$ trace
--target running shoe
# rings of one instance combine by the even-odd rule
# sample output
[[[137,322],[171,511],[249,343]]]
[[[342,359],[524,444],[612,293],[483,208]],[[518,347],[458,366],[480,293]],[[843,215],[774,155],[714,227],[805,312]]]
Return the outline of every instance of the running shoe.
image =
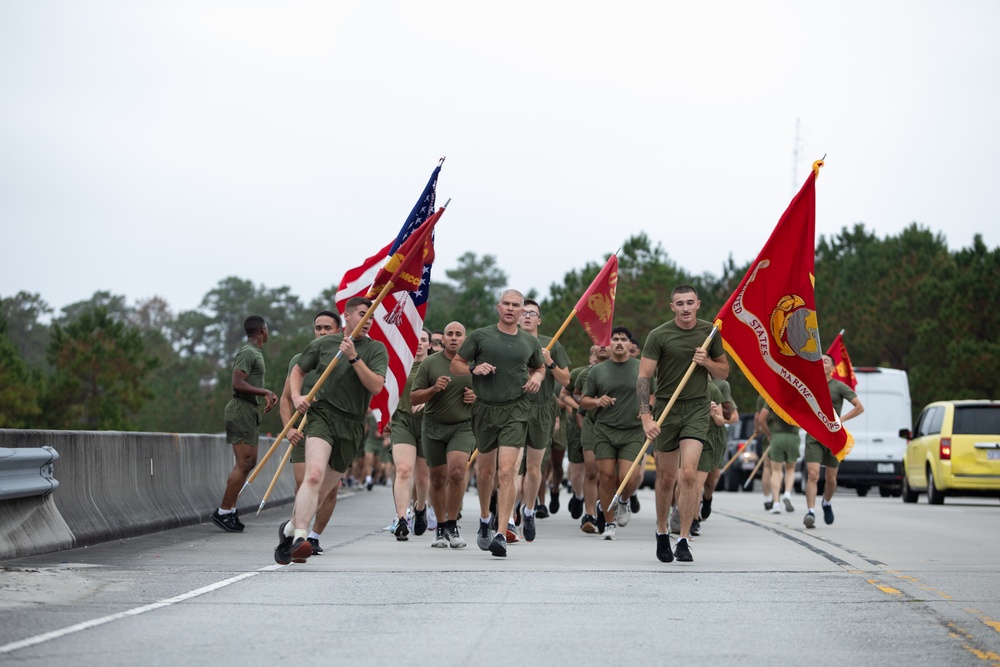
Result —
[[[311,555],[315,556],[322,555],[324,551],[319,542],[318,538],[306,538],[312,547],[312,553]]]
[[[446,534],[449,540],[450,547],[454,549],[466,547],[466,541],[461,537],[458,525],[454,524],[447,528],[446,529]]]
[[[231,513],[222,515],[217,510],[212,513],[211,519],[213,523],[222,529],[227,532],[242,532],[235,522],[235,513]]]
[[[769,499],[764,501],[764,507],[765,511],[769,511],[772,509],[773,505],[774,504],[772,500]]]
[[[522,507],[521,502],[517,502],[514,509],[514,526],[520,526],[522,522],[522,518],[521,507]]]
[[[425,508],[421,510],[414,509],[413,532],[416,536],[422,535],[428,529],[427,512],[427,507],[425,504]]]
[[[770,513],[775,514],[781,514],[782,511],[780,505],[776,503],[772,503],[772,506],[770,510]]]
[[[403,517],[398,517],[393,533],[398,541],[408,541],[409,530],[408,523]]]
[[[232,515],[234,519],[234,522],[239,532],[243,532],[245,526],[242,522],[239,517],[239,511],[234,508]]]
[[[616,524],[623,527],[627,526],[631,519],[632,513],[629,502],[627,501],[619,501],[616,511]]]
[[[534,514],[535,518],[540,519],[549,518],[549,513],[548,508],[543,504],[539,503],[535,505]]]
[[[431,545],[434,548],[447,548],[450,543],[448,536],[446,536],[446,531],[444,527],[439,525],[436,530],[435,537]]]
[[[709,497],[710,498],[703,498],[701,504],[701,509],[700,514],[702,520],[706,520],[710,516],[712,509],[712,502],[713,498]]]
[[[834,523],[834,515],[831,504],[824,504],[822,507],[824,515],[824,519],[825,523],[829,525]]]
[[[661,562],[668,563],[674,561],[674,555],[670,545],[670,540],[669,533],[662,534],[656,533],[656,556]]]
[[[583,498],[578,497],[571,492],[571,497],[568,503],[568,509],[572,518],[577,519],[581,517],[584,509],[584,503]]]
[[[634,493],[629,499],[630,507],[632,514],[640,512],[640,504],[639,500]]]
[[[535,539],[536,535],[535,515],[534,514],[530,516],[524,514],[523,521],[523,535],[526,541],[531,542]]]
[[[596,521],[595,525],[598,533],[603,533],[605,528],[606,522],[603,511],[599,500],[596,506]]]
[[[700,521],[696,519],[692,521],[690,532],[692,537],[697,537],[701,535],[700,530]]]
[[[288,521],[288,519],[279,526],[279,543],[274,552],[274,556],[275,562],[281,565],[288,565],[291,561],[291,547],[294,541],[293,536],[284,536],[284,528]]]
[[[515,543],[519,541],[515,528],[517,528],[512,524],[508,524],[508,527],[504,535],[507,543]]]
[[[795,511],[794,510],[790,495],[787,494],[782,497],[782,501],[784,505],[785,510],[790,513]]]
[[[477,544],[481,550],[488,551],[493,538],[493,531],[491,530],[489,522],[484,522],[480,520],[479,527],[477,534]]]
[[[592,516],[588,514],[584,514],[582,518],[581,525],[581,530],[586,533],[592,534],[597,532],[596,519]]]
[[[289,554],[292,563],[305,563],[308,557],[312,556],[312,545],[304,538],[296,538],[290,547]]]
[[[612,522],[613,523],[607,523],[603,535],[603,540],[616,540],[616,523]]]
[[[437,519],[436,514],[432,505],[426,505],[427,515],[427,526],[429,530],[436,530],[439,524]]]
[[[488,549],[493,556],[498,557],[506,557],[507,553],[506,540],[504,535],[498,532],[493,538],[488,547]]]
[[[694,560],[687,539],[682,538],[678,540],[674,553],[675,557],[678,562],[691,562]]]
[[[813,511],[808,511],[805,516],[803,520],[804,525],[808,528],[814,528],[816,519],[815,515]]]
[[[678,534],[680,533],[680,520],[679,509],[676,505],[671,509],[671,513],[669,519],[669,530],[671,533]]]
[[[551,514],[557,513],[560,508],[560,490],[558,485],[550,485],[550,499],[548,509]]]

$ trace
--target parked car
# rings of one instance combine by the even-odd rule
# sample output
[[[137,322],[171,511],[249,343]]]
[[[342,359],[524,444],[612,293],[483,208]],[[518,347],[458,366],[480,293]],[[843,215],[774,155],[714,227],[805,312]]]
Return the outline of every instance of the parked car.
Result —
[[[905,503],[917,502],[920,493],[926,493],[930,504],[943,504],[945,496],[979,495],[1000,497],[1000,402],[991,400],[955,400],[934,402],[925,407],[918,418],[915,433],[905,429],[900,431],[900,436],[908,439],[904,460],[905,475],[903,480],[902,497]]]
[[[745,446],[738,458],[720,478],[720,486],[727,491],[737,491],[742,489],[750,474],[758,462],[760,454],[760,437]],[[724,460],[724,464],[735,456],[741,445],[747,441],[753,434],[753,413],[745,413],[740,415],[740,422],[728,425],[729,435]],[[759,469],[755,477],[759,479],[760,473]]]

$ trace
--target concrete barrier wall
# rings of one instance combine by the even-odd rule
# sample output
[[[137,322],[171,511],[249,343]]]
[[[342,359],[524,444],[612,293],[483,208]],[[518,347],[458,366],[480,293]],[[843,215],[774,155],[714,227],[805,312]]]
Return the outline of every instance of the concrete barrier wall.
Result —
[[[234,461],[231,448],[222,435],[117,432],[0,430],[0,447],[17,448],[50,446],[60,454],[54,472],[60,486],[48,497],[0,501],[0,559],[16,557],[99,543],[209,521],[210,515],[218,506]],[[255,512],[286,447],[283,443],[255,481],[240,497],[238,507],[242,513]],[[294,497],[294,480],[288,464],[268,501],[268,507],[290,503]],[[262,438],[259,455],[263,456],[272,441]]]

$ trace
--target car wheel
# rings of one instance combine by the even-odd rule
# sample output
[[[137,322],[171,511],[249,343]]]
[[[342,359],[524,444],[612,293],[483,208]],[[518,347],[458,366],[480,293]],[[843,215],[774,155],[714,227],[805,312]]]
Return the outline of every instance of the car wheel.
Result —
[[[863,497],[867,496],[869,490],[869,486],[856,486],[856,492],[858,496]]]
[[[928,487],[927,491],[928,501],[930,504],[939,505],[944,503],[944,492],[940,490],[936,487],[935,481],[932,470],[928,467],[927,476]]]
[[[920,494],[912,490],[905,475],[904,476],[902,482],[902,491],[901,495],[904,503],[916,503]]]
[[[880,497],[887,498],[891,496],[892,491],[889,487],[885,486],[880,486],[879,491]]]

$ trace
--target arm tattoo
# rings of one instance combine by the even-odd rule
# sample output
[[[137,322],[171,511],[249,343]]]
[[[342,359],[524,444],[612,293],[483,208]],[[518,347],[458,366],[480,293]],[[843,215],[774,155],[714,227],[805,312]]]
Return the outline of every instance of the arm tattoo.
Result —
[[[640,376],[637,380],[636,388],[639,411],[640,415],[649,413],[651,414],[649,405],[650,391],[650,379],[645,377]]]

